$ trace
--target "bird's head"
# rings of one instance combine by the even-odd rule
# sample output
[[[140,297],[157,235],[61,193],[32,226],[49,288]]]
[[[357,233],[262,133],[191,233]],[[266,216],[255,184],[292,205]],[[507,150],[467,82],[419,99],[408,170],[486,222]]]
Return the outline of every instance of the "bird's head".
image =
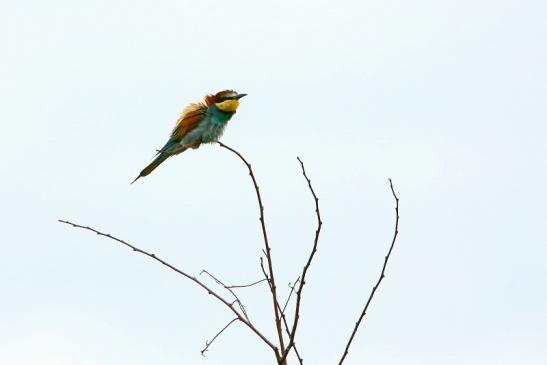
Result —
[[[210,95],[206,97],[207,105],[215,105],[219,109],[225,112],[229,112],[234,113],[239,106],[239,99],[247,95],[248,94],[239,94],[232,90],[226,90],[219,92],[214,95]]]

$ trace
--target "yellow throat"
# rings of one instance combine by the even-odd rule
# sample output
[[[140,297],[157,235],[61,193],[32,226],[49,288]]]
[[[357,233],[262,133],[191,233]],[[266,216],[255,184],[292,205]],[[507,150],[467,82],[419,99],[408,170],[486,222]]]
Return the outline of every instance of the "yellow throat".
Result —
[[[214,104],[218,107],[217,108],[225,112],[235,112],[239,106],[239,100],[225,100],[225,101],[218,103]]]

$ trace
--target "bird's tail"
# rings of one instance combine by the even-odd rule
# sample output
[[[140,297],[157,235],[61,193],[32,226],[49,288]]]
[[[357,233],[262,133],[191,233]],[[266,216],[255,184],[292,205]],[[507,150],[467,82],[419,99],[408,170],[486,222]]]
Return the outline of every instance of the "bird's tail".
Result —
[[[162,163],[169,157],[170,157],[170,154],[166,153],[160,151],[158,156],[146,167],[140,172],[139,176],[138,176],[130,183],[132,184],[137,180],[140,178],[148,175]]]

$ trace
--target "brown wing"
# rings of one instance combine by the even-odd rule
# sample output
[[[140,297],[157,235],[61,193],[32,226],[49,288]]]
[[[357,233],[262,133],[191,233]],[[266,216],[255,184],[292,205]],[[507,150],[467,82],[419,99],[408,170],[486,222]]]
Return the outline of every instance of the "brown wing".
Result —
[[[184,136],[195,128],[203,118],[205,115],[207,108],[203,103],[192,103],[187,106],[183,111],[181,115],[178,119],[174,128],[170,138],[179,140],[183,138]]]

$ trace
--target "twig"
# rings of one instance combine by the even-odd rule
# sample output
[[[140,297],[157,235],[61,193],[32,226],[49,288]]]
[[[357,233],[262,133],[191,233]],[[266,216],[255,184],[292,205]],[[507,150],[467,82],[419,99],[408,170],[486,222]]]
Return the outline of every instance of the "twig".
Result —
[[[266,281],[267,281],[269,286],[271,287],[271,285],[268,274],[267,274],[265,269],[264,266],[263,257],[260,257],[260,265],[261,269]]]
[[[227,289],[245,288],[250,287],[265,281],[268,279],[264,278],[252,283],[243,285],[234,285],[226,286]]]
[[[279,349],[271,342],[249,321],[236,310],[233,305],[226,300],[195,277],[190,275],[167,262],[157,256],[156,255],[143,250],[121,239],[115,237],[109,234],[104,233],[87,226],[80,225],[67,221],[58,219],[58,221],[76,228],[87,230],[95,233],[100,236],[106,237],[122,244],[136,252],[143,254],[159,262],[174,271],[192,281],[204,289],[209,294],[213,296],[230,309],[237,317],[237,319],[246,325],[250,329],[265,343],[274,351],[276,358],[280,358]]]
[[[291,286],[290,282],[289,284],[289,288],[290,286],[291,290],[284,306],[282,310],[280,307],[283,322],[285,329],[286,332],[289,337],[291,336],[291,331],[290,333],[289,327],[285,314],[285,310],[296,287],[296,284],[300,281],[300,277],[298,277],[294,284]],[[292,347],[300,364],[303,365],[303,360],[297,348],[295,342]]]
[[[211,278],[215,280],[216,283],[222,286],[226,289],[232,294],[239,306],[241,311],[247,320],[250,321],[250,320],[246,311],[245,307],[242,302],[232,289],[227,286],[221,281],[216,277],[210,273],[206,270],[202,270],[201,274],[200,275],[204,273],[211,277]]]
[[[300,280],[300,277],[298,277],[293,285],[291,286],[290,282],[289,285],[290,289],[291,288],[289,295],[281,312],[284,313],[288,304],[295,289],[297,284]]]
[[[399,199],[396,194],[391,179],[389,179],[390,187],[393,196],[396,202],[395,212],[396,216],[394,232],[393,238],[389,249],[384,261],[380,276],[372,290],[356,324],[347,344],[344,352],[338,365],[342,365],[349,351],[349,349],[356,334],[361,322],[366,314],[368,308],[377,289],[385,276],[386,267],[398,235],[399,213]]]
[[[288,323],[284,311],[282,311],[281,314],[282,319],[284,326],[286,334],[290,337],[291,333],[290,332]],[[302,359],[298,350],[295,343],[293,343],[292,347],[300,364],[303,365],[303,359]],[[279,308],[280,310],[282,309],[280,308]]]
[[[247,167],[255,189],[257,197],[260,213],[260,221],[265,248],[265,254],[267,259],[269,275],[269,280],[273,303],[273,308],[275,316],[275,322],[280,348],[280,354],[286,353],[285,349],[282,329],[277,296],[277,290],[275,282],[272,257],[265,224],[264,215],[264,208],[259,188],[250,163],[237,151],[219,141],[216,141],[219,145],[237,155],[240,159]],[[282,365],[286,356],[278,357],[278,364]]]
[[[213,337],[211,341],[206,341],[206,345],[204,349],[202,350],[201,351],[201,355],[205,357],[205,353],[219,335],[224,331],[233,323],[238,320],[238,318],[234,318]]]
[[[287,305],[290,299],[291,295],[294,290],[296,283],[300,280],[299,276],[292,287],[291,285],[291,291],[283,309],[280,307],[279,303],[277,303],[279,311],[280,311],[282,320],[284,325],[285,331],[290,338],[290,332],[288,323],[284,312]],[[264,258],[260,257],[260,265],[262,272],[265,277],[264,281],[265,280],[267,280],[269,285],[269,279],[264,267],[263,259]],[[293,349],[300,364],[303,365],[303,361],[295,344],[292,348]]]
[[[294,347],[294,341],[300,315],[300,309],[303,289],[305,284],[306,275],[316,252],[320,233],[323,222],[322,223],[319,207],[319,201],[313,188],[310,180],[307,175],[303,161],[298,156],[297,158],[301,165],[302,173],[308,184],[309,189],[314,199],[315,205],[315,209],[317,220],[317,227],[315,234],[312,251],[310,253],[308,260],[303,269],[301,276],[300,284],[296,293],[296,302],[294,320],[288,344],[284,352],[282,352],[282,361],[287,355],[293,345]]]

